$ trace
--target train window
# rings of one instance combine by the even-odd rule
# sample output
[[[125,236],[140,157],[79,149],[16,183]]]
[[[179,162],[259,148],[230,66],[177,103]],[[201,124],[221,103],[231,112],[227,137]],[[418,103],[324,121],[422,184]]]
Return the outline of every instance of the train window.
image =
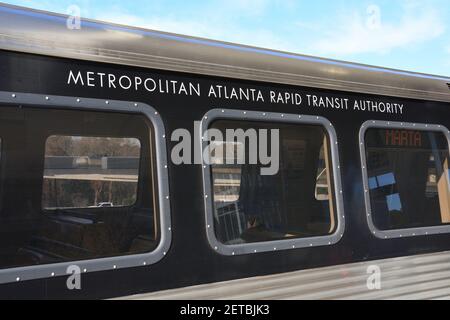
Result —
[[[154,127],[146,116],[140,114],[114,113],[81,110],[2,107],[0,111],[0,131],[5,140],[3,158],[3,185],[1,197],[0,224],[0,265],[2,269],[143,254],[151,252],[158,246],[160,239],[158,227],[158,206],[155,202],[155,190]]]
[[[44,170],[44,180],[42,202],[43,208],[49,210],[75,208],[102,208],[128,206],[134,205],[136,201],[139,171],[139,165],[141,145],[139,139],[131,138],[92,137],[68,136],[55,136],[48,137],[46,142]]]
[[[215,154],[211,155],[210,176],[213,193],[212,206],[212,223],[214,227],[214,238],[225,253],[234,254],[274,250],[273,243],[279,243],[276,249],[291,248],[317,245],[310,239],[332,237],[343,227],[339,225],[336,195],[336,169],[333,165],[333,156],[330,135],[322,123],[295,122],[274,122],[219,118],[209,123],[209,128],[222,132],[222,136],[226,138],[228,130],[248,132],[253,129],[257,132],[279,130],[279,171],[274,175],[263,175],[260,170],[263,166],[260,162],[253,164],[249,161],[250,147],[249,141],[213,141],[215,145],[223,146],[223,148],[214,148]],[[235,157],[229,159],[234,150]],[[325,243],[330,244],[337,241],[332,240]],[[239,149],[243,150],[242,154],[235,151]],[[244,161],[238,161],[238,154]]]
[[[379,236],[403,236],[436,233],[450,230],[450,202],[449,179],[449,144],[447,132],[442,127],[425,125],[421,128],[417,125],[399,124],[401,128],[389,127],[373,127],[366,130],[364,135],[365,153],[365,160],[367,167],[367,198],[370,211],[370,221],[373,225],[374,233],[381,232]],[[403,229],[403,232],[395,232]]]

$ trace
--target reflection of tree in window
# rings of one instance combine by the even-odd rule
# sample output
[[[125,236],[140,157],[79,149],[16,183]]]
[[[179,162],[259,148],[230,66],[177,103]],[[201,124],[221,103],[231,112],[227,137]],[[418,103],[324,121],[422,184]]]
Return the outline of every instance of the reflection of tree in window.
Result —
[[[97,206],[102,205],[107,206],[130,206],[136,201],[136,191],[138,179],[140,144],[139,140],[128,138],[73,137],[65,136],[52,136],[47,139],[46,148],[46,158],[44,178],[44,188],[43,199],[45,208],[61,208]]]

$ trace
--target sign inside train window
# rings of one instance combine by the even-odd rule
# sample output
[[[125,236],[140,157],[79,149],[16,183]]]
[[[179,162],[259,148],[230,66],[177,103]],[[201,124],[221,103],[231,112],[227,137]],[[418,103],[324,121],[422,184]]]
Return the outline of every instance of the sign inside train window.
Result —
[[[412,151],[417,150],[431,150],[435,149],[444,150],[448,150],[448,143],[447,138],[441,131],[415,130],[391,128],[372,128],[367,131],[365,137],[366,147],[375,148],[408,149]]]
[[[422,135],[422,131],[402,130],[393,129],[391,130],[385,130],[385,145],[387,146],[402,147],[406,147],[421,148],[423,143]]]

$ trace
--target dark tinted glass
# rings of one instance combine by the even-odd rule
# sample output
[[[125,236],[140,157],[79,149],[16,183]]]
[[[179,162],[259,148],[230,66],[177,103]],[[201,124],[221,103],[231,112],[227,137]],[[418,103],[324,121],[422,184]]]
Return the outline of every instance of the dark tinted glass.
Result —
[[[435,132],[385,129],[368,129],[365,139],[370,198],[373,222],[378,229],[387,230],[445,225],[450,223],[450,203],[448,166],[449,158],[448,142],[446,136],[440,132]]]
[[[220,130],[226,137],[226,129],[268,129],[278,129],[280,137],[279,148],[280,163],[277,175],[261,175],[261,164],[249,164],[248,158],[245,165],[228,165],[226,160],[217,161],[211,166],[214,191],[214,212],[216,237],[224,244],[238,244],[329,235],[335,231],[336,222],[332,173],[329,140],[325,131],[321,126],[289,124],[274,124],[259,122],[249,122],[221,120],[212,123],[212,128]],[[249,146],[226,140],[225,148],[237,150],[243,148],[248,152]]]
[[[48,109],[1,107],[0,112],[0,134],[3,144],[0,207],[0,268],[5,268],[100,258],[148,252],[156,248],[158,241],[155,205],[153,201],[152,156],[152,126],[143,116],[126,114]]]

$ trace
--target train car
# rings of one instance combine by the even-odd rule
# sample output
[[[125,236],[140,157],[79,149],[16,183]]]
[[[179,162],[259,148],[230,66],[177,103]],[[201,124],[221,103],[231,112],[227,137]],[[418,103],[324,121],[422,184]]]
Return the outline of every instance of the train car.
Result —
[[[0,298],[9,299],[94,299],[144,295],[137,298],[281,298],[397,297],[406,292],[413,297],[449,297],[450,230],[449,154],[450,130],[450,78],[344,62],[82,19],[79,25],[71,25],[67,16],[6,5],[0,5]],[[367,278],[378,273],[382,282],[371,287]],[[262,152],[264,145],[277,146],[276,153]],[[205,157],[205,149],[219,154],[214,159]]]

